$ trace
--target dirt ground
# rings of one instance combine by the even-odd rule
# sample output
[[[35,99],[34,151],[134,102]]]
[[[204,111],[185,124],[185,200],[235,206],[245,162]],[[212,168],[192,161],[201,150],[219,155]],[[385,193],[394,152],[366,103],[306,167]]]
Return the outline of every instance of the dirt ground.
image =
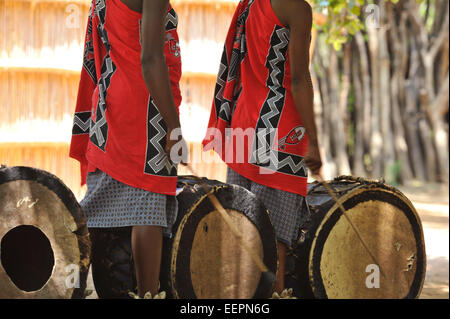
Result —
[[[418,212],[422,222],[424,233],[427,257],[427,262],[426,277],[420,299],[449,299],[449,189],[440,185],[426,184],[428,185],[412,184],[411,185],[398,187],[413,204]],[[88,289],[93,292],[86,298],[91,299],[98,298],[95,292],[91,273],[89,273],[88,282]]]
[[[441,185],[431,184],[423,185],[417,184],[402,187],[398,187],[412,202],[418,212],[422,222],[425,240],[425,247],[427,255],[427,261],[426,276],[422,292],[420,296],[421,299],[449,299],[449,188]]]

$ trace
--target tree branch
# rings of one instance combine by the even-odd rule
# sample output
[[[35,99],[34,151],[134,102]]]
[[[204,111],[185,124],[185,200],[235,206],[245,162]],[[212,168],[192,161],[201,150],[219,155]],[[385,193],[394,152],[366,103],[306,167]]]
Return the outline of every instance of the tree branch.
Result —
[[[443,23],[440,29],[439,35],[433,40],[429,53],[430,54],[432,59],[434,60],[437,54],[442,46],[449,38],[449,7],[447,2],[446,9],[445,18]]]
[[[428,42],[428,36],[426,31],[424,22],[422,20],[418,14],[419,10],[418,11],[417,5],[414,0],[410,0],[407,4],[406,6],[409,14],[411,18],[411,21],[415,27],[422,46],[426,49],[426,45]]]
[[[447,107],[448,109],[449,89],[449,73],[447,73],[447,75],[443,83],[442,83],[438,93],[436,97],[433,101],[432,104],[431,109],[433,112],[433,114],[437,114],[441,115],[445,113],[446,109]]]

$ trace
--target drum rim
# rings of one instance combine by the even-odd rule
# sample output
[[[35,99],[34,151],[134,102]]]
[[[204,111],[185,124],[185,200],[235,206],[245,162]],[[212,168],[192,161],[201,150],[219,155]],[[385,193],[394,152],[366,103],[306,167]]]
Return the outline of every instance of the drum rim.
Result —
[[[416,273],[422,273],[422,276],[415,276],[408,293],[404,299],[420,296],[423,286],[426,274],[426,254],[424,236],[422,224],[419,216],[416,210],[408,198],[398,190],[388,186],[380,185],[363,184],[358,186],[351,190],[342,197],[340,201],[346,210],[350,209],[363,201],[356,202],[356,198],[366,192],[382,191],[374,194],[400,199],[400,205],[404,204],[408,209],[405,215],[410,223],[416,240],[417,256],[417,266]],[[323,245],[317,245],[318,242],[324,243],[327,239],[332,227],[329,227],[324,224],[331,223],[335,225],[342,215],[338,205],[334,203],[324,216],[317,228],[315,232],[308,258],[308,275],[313,294],[319,298],[328,298],[323,283],[322,277],[319,271],[320,267]],[[400,209],[402,208],[391,202],[388,202]],[[355,199],[354,205],[350,200]],[[335,217],[336,221],[331,220]]]
[[[83,224],[86,224],[82,212],[81,207],[78,202],[73,193],[64,183],[63,181],[56,176],[46,171],[36,168],[24,166],[15,166],[13,167],[8,167],[0,170],[0,185],[9,182],[21,180],[32,181],[40,183],[58,196],[67,208],[74,218],[78,225],[82,226],[77,231],[78,234],[84,235],[88,233],[87,228],[83,227]]]
[[[71,190],[56,176],[44,170],[32,167],[24,166],[14,166],[12,167],[2,167],[0,170],[0,185],[16,181],[30,181],[38,183],[45,187],[55,194],[62,202],[69,212],[73,217],[78,228],[73,233],[77,238],[78,245],[81,253],[79,262],[80,270],[80,282],[81,284],[79,288],[73,288],[71,299],[78,299],[83,298],[86,287],[86,283],[90,261],[91,254],[90,250],[91,244],[87,225],[80,205]],[[84,255],[81,247],[88,247]]]
[[[235,185],[225,184],[212,186],[208,193],[201,196],[195,202],[188,210],[188,212],[184,215],[177,228],[176,234],[173,239],[172,250],[170,258],[171,260],[170,278],[173,296],[177,299],[180,299],[179,291],[179,285],[177,285],[177,271],[183,267],[189,266],[182,263],[182,265],[174,248],[177,248],[177,253],[182,242],[192,248],[193,240],[187,240],[186,237],[181,241],[183,234],[184,227],[188,221],[190,221],[193,214],[200,205],[206,205],[212,208],[204,211],[212,212],[216,210],[206,198],[208,195],[214,193],[220,200],[220,191],[224,189],[232,189],[234,193],[237,190],[244,192],[251,196],[256,196],[244,188]],[[271,234],[265,234],[261,238],[263,252],[268,251],[268,254],[264,254],[263,258],[264,262],[271,272],[276,273],[278,266],[276,239],[275,233],[273,227],[268,210],[265,207],[258,199],[257,202],[258,206],[264,209],[265,216],[256,216],[255,220],[246,216],[260,232],[270,224]],[[261,275],[260,280],[254,294],[254,298],[264,298],[270,296],[265,296],[264,291],[269,290]],[[189,269],[186,269],[185,274],[189,278],[184,278],[188,284],[188,288],[184,287],[193,298],[196,298],[194,289],[191,286],[192,282]],[[202,213],[194,217],[197,225],[207,213]],[[235,209],[227,202],[222,202],[224,209]],[[275,260],[271,260],[270,255],[275,256]],[[189,237],[193,238],[195,232]]]

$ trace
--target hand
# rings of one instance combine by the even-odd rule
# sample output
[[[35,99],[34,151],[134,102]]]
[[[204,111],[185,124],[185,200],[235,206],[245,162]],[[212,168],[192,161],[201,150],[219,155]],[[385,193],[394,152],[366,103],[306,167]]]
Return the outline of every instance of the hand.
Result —
[[[189,152],[188,146],[180,132],[180,134],[176,134],[176,139],[170,139],[172,130],[170,128],[166,137],[166,146],[165,151],[169,159],[176,164],[180,163],[185,166],[187,165],[187,161]],[[174,146],[177,152],[171,155],[171,151]],[[175,128],[179,130],[181,128]]]
[[[308,168],[314,176],[316,176],[320,174],[320,170],[322,166],[322,162],[319,149],[317,145],[311,145],[311,143],[308,147],[308,151],[305,157],[305,162]]]

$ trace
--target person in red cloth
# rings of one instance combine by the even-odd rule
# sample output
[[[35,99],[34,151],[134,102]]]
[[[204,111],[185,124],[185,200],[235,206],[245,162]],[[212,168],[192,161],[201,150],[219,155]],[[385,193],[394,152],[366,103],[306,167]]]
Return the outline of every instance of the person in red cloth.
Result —
[[[279,293],[284,289],[284,278],[286,249],[297,240],[299,229],[309,213],[305,198],[307,191],[307,179],[308,169],[314,174],[318,174],[322,164],[317,137],[313,106],[313,89],[309,71],[309,53],[312,23],[312,11],[309,4],[302,0],[242,0],[237,7],[227,35],[219,71],[207,134],[203,142],[204,150],[214,149],[228,165],[227,182],[242,186],[256,194],[269,210],[278,242],[279,266],[274,290]]]
[[[177,166],[168,156],[173,145],[184,142],[181,136],[171,140],[170,133],[180,129],[178,110],[181,100],[179,85],[181,74],[181,61],[177,30],[178,18],[168,0],[93,0],[89,15],[85,43],[83,64],[75,113],[70,150],[70,156],[80,161],[82,184],[87,183],[87,192],[81,203],[90,231],[94,238],[96,228],[132,227],[132,246],[139,297],[150,291],[154,297],[158,289],[163,233],[171,235],[170,228],[176,218],[177,206],[176,200]],[[93,238],[93,254],[95,255],[95,242]]]

